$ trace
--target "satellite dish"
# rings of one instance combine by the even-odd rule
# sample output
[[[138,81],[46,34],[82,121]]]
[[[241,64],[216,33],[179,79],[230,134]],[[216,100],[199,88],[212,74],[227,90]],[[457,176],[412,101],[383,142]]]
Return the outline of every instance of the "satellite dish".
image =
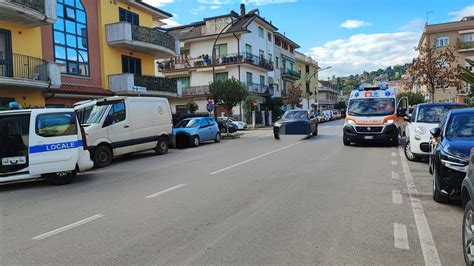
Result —
[[[249,10],[248,14],[253,14],[258,12],[260,10],[258,8],[254,8],[254,9]]]

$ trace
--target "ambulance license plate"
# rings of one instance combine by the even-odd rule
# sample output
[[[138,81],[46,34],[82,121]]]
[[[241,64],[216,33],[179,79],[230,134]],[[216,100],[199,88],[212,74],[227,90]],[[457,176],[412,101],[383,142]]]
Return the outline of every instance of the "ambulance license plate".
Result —
[[[4,166],[19,165],[26,164],[26,156],[21,156],[17,157],[14,157],[2,158],[2,165]]]
[[[372,136],[364,136],[364,139],[369,140],[371,140],[375,138]]]

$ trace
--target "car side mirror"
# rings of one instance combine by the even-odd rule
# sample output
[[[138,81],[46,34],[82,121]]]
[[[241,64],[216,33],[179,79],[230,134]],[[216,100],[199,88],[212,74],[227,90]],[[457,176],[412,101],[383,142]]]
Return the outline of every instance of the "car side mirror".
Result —
[[[281,118],[281,116],[279,116],[278,115],[277,120],[280,120]]]
[[[114,119],[113,115],[107,115],[104,122],[103,127],[106,127],[112,125],[114,121]]]
[[[438,127],[436,127],[432,129],[431,128],[430,132],[433,137],[438,138],[441,134],[441,129]]]
[[[408,111],[404,108],[399,108],[397,111],[397,115],[401,117],[405,117],[406,115],[406,111]]]
[[[411,117],[407,116],[404,116],[404,121],[409,122],[411,122]]]

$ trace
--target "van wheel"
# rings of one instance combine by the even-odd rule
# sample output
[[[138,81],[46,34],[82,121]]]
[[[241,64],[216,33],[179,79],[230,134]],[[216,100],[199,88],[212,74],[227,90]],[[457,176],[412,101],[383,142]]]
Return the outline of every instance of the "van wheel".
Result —
[[[55,173],[47,174],[44,176],[46,180],[49,184],[58,186],[61,185],[65,185],[71,183],[74,179],[77,173],[76,168],[75,170],[59,172]]]
[[[198,137],[197,135],[192,138],[192,143],[191,143],[193,147],[198,147],[200,143],[199,135]]]
[[[169,148],[169,145],[167,139],[164,137],[160,137],[158,141],[157,146],[155,149],[156,154],[158,155],[162,155],[167,153]]]
[[[112,158],[112,154],[111,150],[107,147],[103,145],[101,145],[96,148],[96,149],[93,156],[94,166],[97,168],[102,168],[107,166],[111,164]]]

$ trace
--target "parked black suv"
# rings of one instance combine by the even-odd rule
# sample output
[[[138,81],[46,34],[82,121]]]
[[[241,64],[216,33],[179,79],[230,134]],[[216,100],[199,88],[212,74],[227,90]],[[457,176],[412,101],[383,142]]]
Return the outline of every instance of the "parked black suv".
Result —
[[[463,252],[466,265],[474,265],[474,236],[473,232],[474,220],[474,204],[472,200],[474,196],[474,149],[471,149],[470,164],[469,162],[468,173],[462,182],[461,195],[462,203],[464,207],[464,215],[463,219],[462,232]]]
[[[446,202],[453,198],[459,198],[461,194],[461,184],[467,172],[471,150],[474,146],[474,107],[467,109],[459,109],[449,111],[445,118],[441,121],[440,126],[431,130],[433,137],[433,147],[430,156],[431,165],[433,173],[433,199],[437,202]]]

